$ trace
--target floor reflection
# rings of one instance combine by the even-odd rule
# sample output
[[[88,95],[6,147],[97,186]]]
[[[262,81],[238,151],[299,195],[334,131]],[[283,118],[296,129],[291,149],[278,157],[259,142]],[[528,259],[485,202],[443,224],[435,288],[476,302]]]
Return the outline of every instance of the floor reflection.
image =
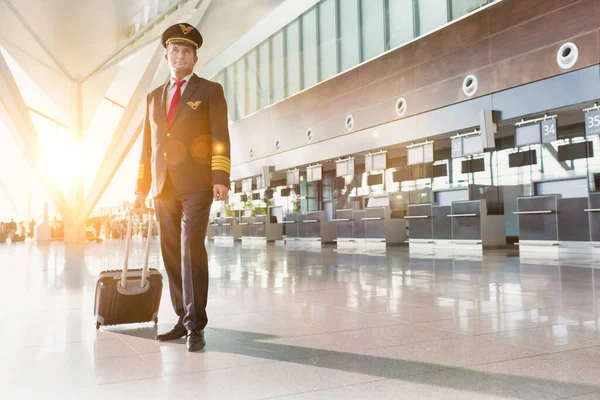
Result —
[[[26,244],[0,245],[0,313],[4,322],[0,337],[0,392],[3,398],[105,398],[113,394],[128,398],[198,398],[276,398],[304,399],[343,398],[416,398],[561,398],[600,393],[600,326],[596,280],[598,271],[591,260],[573,255],[556,263],[530,262],[511,250],[469,254],[416,254],[403,247],[360,246],[341,248],[300,243],[288,244],[209,242],[210,284],[208,346],[202,354],[188,354],[183,340],[162,344],[153,339],[157,332],[168,330],[176,320],[169,303],[168,284],[163,295],[158,326],[146,324],[105,327],[96,332],[92,310],[96,277],[101,270],[121,268],[124,241],[108,241],[79,246]],[[134,240],[130,265],[139,265],[143,257],[143,240]],[[156,239],[151,244],[150,265],[164,272]]]

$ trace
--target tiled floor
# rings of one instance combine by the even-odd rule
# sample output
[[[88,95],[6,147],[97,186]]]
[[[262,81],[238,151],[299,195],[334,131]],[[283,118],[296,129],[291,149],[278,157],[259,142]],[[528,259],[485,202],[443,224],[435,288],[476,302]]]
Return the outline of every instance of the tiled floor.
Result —
[[[166,283],[158,326],[147,324],[95,328],[93,310],[95,279],[100,270],[120,267],[123,242],[109,241],[81,246],[22,244],[0,245],[0,399],[267,399],[496,399],[516,398],[549,399],[600,399],[600,302],[595,290],[600,274],[582,261],[549,264],[520,262],[518,255],[495,251],[481,257],[458,254],[454,258],[411,255],[405,247],[340,249],[310,245],[284,245],[209,243],[210,265],[209,327],[206,331],[208,345],[203,353],[187,353],[184,341],[160,343],[153,339],[157,331],[167,331],[175,322]],[[157,241],[152,243],[151,266],[162,269]],[[142,256],[142,241],[136,240],[132,263],[139,263]]]

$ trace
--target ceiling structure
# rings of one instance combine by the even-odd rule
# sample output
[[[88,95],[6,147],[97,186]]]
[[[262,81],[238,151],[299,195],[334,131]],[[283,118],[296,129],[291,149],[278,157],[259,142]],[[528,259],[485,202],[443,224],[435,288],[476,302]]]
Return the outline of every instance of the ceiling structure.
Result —
[[[22,99],[11,104],[10,99],[2,101],[0,95],[0,108],[4,107],[3,120],[10,119],[9,106],[20,108],[19,112],[22,116],[26,107],[32,108],[65,125],[80,135],[84,135],[104,97],[125,107],[124,116],[117,129],[99,170],[108,165],[112,173],[98,174],[90,190],[95,198],[105,190],[124,157],[139,134],[140,114],[145,93],[168,79],[168,69],[165,62],[156,57],[163,52],[158,40],[162,32],[170,25],[184,21],[195,25],[204,36],[204,45],[198,53],[199,59],[197,70],[224,51],[286,0],[21,0],[0,0],[0,46],[5,52],[0,58],[13,60],[20,71],[3,69],[5,87],[22,85],[21,75],[30,78],[47,97],[48,101],[38,101],[25,90],[20,90]],[[5,120],[12,128],[12,136],[20,135],[18,125]],[[37,109],[49,102],[54,106],[41,110]],[[87,212],[94,199],[85,200]],[[14,93],[5,90],[2,95],[12,97]]]

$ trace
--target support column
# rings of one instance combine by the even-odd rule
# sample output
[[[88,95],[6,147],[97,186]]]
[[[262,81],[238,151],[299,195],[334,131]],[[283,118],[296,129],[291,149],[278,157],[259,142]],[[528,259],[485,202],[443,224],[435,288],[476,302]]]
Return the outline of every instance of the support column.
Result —
[[[72,120],[76,122],[70,133],[74,152],[73,167],[75,174],[72,181],[67,189],[67,196],[68,202],[71,207],[71,217],[64,219],[65,232],[64,230],[64,240],[65,244],[86,243],[85,235],[87,219],[79,218],[84,204],[84,197],[83,154],[84,148],[83,143],[85,135],[83,120],[83,102],[82,83],[79,81],[74,84],[75,91],[73,108],[74,116]]]

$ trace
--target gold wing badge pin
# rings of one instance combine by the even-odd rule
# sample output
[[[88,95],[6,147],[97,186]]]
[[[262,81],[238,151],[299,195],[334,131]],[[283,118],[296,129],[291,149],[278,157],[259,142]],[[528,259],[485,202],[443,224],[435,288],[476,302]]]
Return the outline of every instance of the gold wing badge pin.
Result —
[[[194,110],[196,110],[198,107],[202,102],[203,101],[197,101],[195,102],[187,102],[187,106],[188,105]]]
[[[187,35],[190,32],[195,28],[191,26],[186,26],[182,24],[179,24],[180,27],[183,33]]]

